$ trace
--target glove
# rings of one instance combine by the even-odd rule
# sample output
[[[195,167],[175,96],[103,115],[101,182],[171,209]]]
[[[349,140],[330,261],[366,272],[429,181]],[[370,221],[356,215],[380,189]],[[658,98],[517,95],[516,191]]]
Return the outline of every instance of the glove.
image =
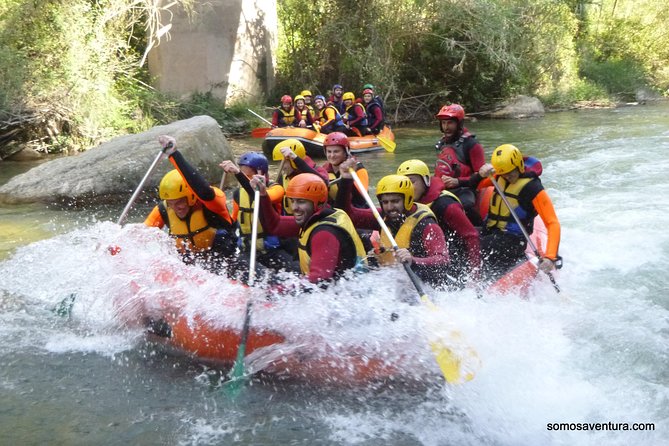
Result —
[[[163,149],[162,148],[163,153],[167,155],[168,157],[175,153],[177,149],[176,146],[176,138],[166,135],[161,135],[159,138],[159,142]]]

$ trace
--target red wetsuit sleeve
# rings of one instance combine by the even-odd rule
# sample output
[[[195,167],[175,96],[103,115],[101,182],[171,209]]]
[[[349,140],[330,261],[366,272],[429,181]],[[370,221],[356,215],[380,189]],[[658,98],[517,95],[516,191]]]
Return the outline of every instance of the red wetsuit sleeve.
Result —
[[[260,196],[260,221],[265,231],[269,234],[281,237],[297,237],[299,233],[300,228],[295,222],[295,218],[292,216],[283,216],[279,215],[271,201],[267,196]]]
[[[466,215],[462,206],[459,203],[455,202],[445,207],[443,215],[443,219],[453,231],[461,237],[465,242],[468,255],[469,269],[473,270],[481,266],[480,244],[480,240],[478,232]]]
[[[272,127],[278,127],[279,123],[279,113],[280,113],[277,108],[273,111],[272,118]]]
[[[317,283],[323,281],[328,281],[332,279],[339,261],[341,251],[340,240],[331,231],[321,230],[312,234],[310,239],[311,253],[311,258],[308,279],[311,283]]]
[[[553,206],[552,202],[545,190],[541,190],[532,201],[532,204],[542,219],[547,229],[548,237],[545,253],[545,257],[555,260],[557,258],[561,234],[561,227]]]
[[[158,206],[155,206],[145,220],[144,223],[146,226],[153,227],[162,228],[165,224],[159,211]]]
[[[443,232],[437,223],[431,223],[426,225],[423,231],[422,237],[424,248],[427,254],[427,257],[413,257],[413,260],[416,265],[425,267],[428,266],[446,266],[449,262],[445,238]]]

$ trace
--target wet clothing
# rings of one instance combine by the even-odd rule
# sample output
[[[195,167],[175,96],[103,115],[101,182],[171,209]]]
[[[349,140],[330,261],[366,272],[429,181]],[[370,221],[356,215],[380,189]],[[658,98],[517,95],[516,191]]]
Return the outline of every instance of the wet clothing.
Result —
[[[329,204],[334,205],[337,196],[338,188],[338,184],[340,180],[340,172],[335,173],[332,166],[328,161],[321,167],[329,174]],[[365,191],[367,191],[369,186],[369,177],[368,172],[361,162],[357,162],[355,167],[356,173],[365,187]],[[358,207],[366,208],[368,207],[364,197],[360,192],[356,186],[353,190],[352,205]]]
[[[225,194],[220,189],[210,186],[207,182],[185,159],[179,151],[175,151],[169,159],[182,176],[196,196],[198,201],[191,207],[189,214],[181,220],[172,209],[167,206],[166,202],[162,202],[155,206],[144,222],[148,226],[161,228],[167,224],[171,236],[175,238],[176,246],[185,262],[190,263],[197,261],[203,261],[204,266],[216,271],[222,267],[222,261],[233,259],[236,254],[237,244],[237,238],[234,234],[232,222],[227,207]]]
[[[325,207],[313,214],[311,218],[301,227],[297,225],[293,216],[280,216],[275,210],[267,197],[261,197],[261,220],[268,233],[281,237],[299,237],[300,264],[302,273],[306,275],[309,281],[313,283],[321,283],[333,281],[346,271],[355,267],[360,257],[364,255],[364,251],[360,251],[362,244],[354,230],[349,218],[340,210]]]
[[[384,119],[383,109],[381,105],[377,99],[373,98],[366,106],[367,119],[369,128],[373,134],[377,134],[381,131],[385,124]]]
[[[340,112],[333,104],[328,103],[320,112],[320,132],[326,134],[337,132],[341,132],[346,133],[348,129],[345,126]]]
[[[467,129],[463,128],[459,136],[450,140],[440,139],[435,146],[438,153],[435,169],[435,177],[449,176],[458,179],[458,187],[448,189],[459,197],[467,215],[475,226],[480,226],[482,221],[480,216],[475,208],[476,197],[475,190],[481,179],[477,172],[485,162],[485,156],[483,147]]]
[[[407,247],[413,258],[411,268],[422,280],[434,286],[445,286],[448,282],[447,275],[449,260],[444,234],[429,208],[421,204],[415,204],[407,214],[407,218],[403,222],[385,221],[393,236],[399,236],[398,247]],[[382,230],[371,209],[354,208],[351,204],[351,199],[353,184],[353,179],[341,178],[336,204],[348,213],[357,228]],[[386,250],[391,250],[393,246],[381,246]],[[382,215],[382,209],[376,210]],[[404,246],[399,246],[401,240]]]
[[[297,126],[302,118],[300,111],[293,106],[287,111],[281,106],[275,109],[272,116],[272,127],[282,127]]]
[[[503,200],[495,190],[490,200],[490,204],[482,238],[482,253],[484,257],[484,274],[489,278],[496,278],[502,275],[520,261],[525,259],[524,253],[527,242],[521,230]],[[553,260],[557,259],[559,246],[561,229],[553,205],[540,180],[535,173],[525,171],[515,183],[510,184],[502,177],[497,177],[497,181],[528,234],[532,234],[534,218],[539,215],[545,224],[548,234],[548,238],[544,256]],[[481,185],[491,184],[490,179],[485,179]]]
[[[423,196],[416,199],[416,202],[428,205],[434,213],[447,239],[449,256],[451,261],[450,266],[450,274],[457,278],[463,278],[467,275],[471,275],[473,279],[478,279],[481,262],[479,233],[466,216],[464,209],[457,196],[446,190],[441,179],[433,176],[430,181],[430,186]]]

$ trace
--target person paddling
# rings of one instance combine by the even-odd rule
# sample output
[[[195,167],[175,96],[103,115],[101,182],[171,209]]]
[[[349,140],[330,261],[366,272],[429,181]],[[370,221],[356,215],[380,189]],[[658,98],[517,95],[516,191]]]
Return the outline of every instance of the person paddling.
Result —
[[[434,214],[447,239],[450,261],[449,274],[457,279],[463,284],[468,280],[479,280],[481,264],[480,245],[479,233],[467,217],[463,207],[458,197],[450,191],[444,189],[444,185],[439,177],[431,177],[429,167],[422,160],[412,159],[404,162],[397,168],[397,174],[407,176],[413,183],[415,195],[414,200],[430,207]]]
[[[280,216],[268,198],[263,176],[255,175],[251,181],[251,186],[260,190],[260,220],[267,233],[282,237],[299,237],[298,248],[300,270],[311,283],[320,284],[325,286],[338,278],[348,270],[356,267],[365,256],[365,250],[348,215],[342,210],[332,208],[327,204],[328,196],[328,188],[326,182],[319,176],[308,172],[292,177],[286,189],[286,196],[292,201],[293,216]]]
[[[484,164],[479,171],[480,176],[486,178],[479,186],[484,187],[493,183],[487,177],[494,174],[498,184],[515,213],[520,220],[527,234],[532,234],[534,218],[539,215],[547,228],[548,238],[543,257],[539,261],[538,268],[545,272],[549,272],[561,265],[561,259],[558,254],[561,228],[551,200],[536,173],[526,171],[522,154],[516,146],[505,143],[494,150],[489,164]],[[526,238],[500,194],[495,190],[491,198],[481,243],[484,262],[484,278],[491,280],[499,278],[521,261],[525,261]]]
[[[328,134],[323,143],[325,155],[328,161],[321,167],[328,173],[329,179],[329,201],[332,205],[335,202],[342,171],[340,167],[342,163],[351,157],[349,138],[344,133],[338,132]],[[355,162],[355,169],[367,191],[369,182],[369,177],[368,172],[361,162]],[[367,207],[366,201],[356,187],[353,192],[352,202],[355,207]]]
[[[190,165],[177,149],[175,138],[164,135],[159,137],[159,141],[170,162],[174,165],[175,169],[167,173],[162,179],[159,186],[159,196],[162,201],[154,207],[144,222],[146,226],[162,228],[167,225],[170,234],[175,240],[177,249],[186,263],[201,261],[204,266],[216,272],[220,271],[226,263],[236,263],[237,239],[233,229],[232,220],[228,210],[224,192],[215,187],[211,187],[198,171]]]
[[[391,250],[391,244],[385,234],[381,232],[380,249],[376,257],[380,265],[392,264],[396,261],[409,264],[414,272],[424,281],[434,286],[444,286],[448,284],[448,271],[449,259],[444,234],[431,210],[426,205],[414,202],[414,188],[410,179],[402,175],[387,175],[377,183],[376,192],[381,207],[378,211],[388,226],[399,248],[396,252]],[[336,206],[346,211],[357,228],[377,230],[381,229],[372,209],[355,208],[351,204],[353,181],[349,169],[354,166],[355,160],[351,159],[342,163],[342,179],[340,183]]]

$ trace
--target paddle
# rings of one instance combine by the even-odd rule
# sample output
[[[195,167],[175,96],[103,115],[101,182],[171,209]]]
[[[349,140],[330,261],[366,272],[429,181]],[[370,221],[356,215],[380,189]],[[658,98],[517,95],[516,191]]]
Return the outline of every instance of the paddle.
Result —
[[[474,371],[463,371],[461,365],[462,359],[453,351],[440,340],[428,340],[435,358],[447,382],[452,383],[459,383],[473,379],[474,375]],[[382,229],[390,241],[394,252],[399,249],[398,245],[363,185],[353,168],[348,169],[358,187],[359,192],[361,193]],[[437,310],[437,308],[431,301],[425,292],[419,279],[407,263],[403,263],[404,268],[412,282],[418,293],[421,301],[432,310]],[[459,333],[452,334],[453,337],[457,338],[461,337]],[[470,354],[476,355],[472,351]]]
[[[251,293],[255,279],[256,247],[258,230],[260,191],[256,188],[254,194],[251,247],[250,248],[249,270],[248,285],[247,291],[249,295],[246,305],[244,318],[240,341],[236,358],[229,375],[229,380],[225,385],[232,393],[232,397],[237,394],[243,381],[244,373],[244,361],[247,342],[250,328],[251,312],[253,302]]]
[[[256,138],[265,138],[268,132],[272,130],[272,128],[253,128],[251,132],[251,137]]]
[[[159,153],[156,157],[141,181],[132,195],[129,201],[126,205],[122,212],[122,213],[117,222],[118,225],[121,225],[125,219],[130,209],[136,200],[150,176],[156,168],[158,164],[161,160],[164,155],[164,150],[172,147],[171,142],[163,149],[161,149]]]
[[[273,124],[265,118],[261,116],[252,110],[247,108],[247,110],[255,116],[260,119],[266,123],[271,127],[273,127]]]
[[[521,230],[530,247],[537,258],[537,259],[541,259],[541,255],[533,242],[530,237],[526,229],[519,218],[514,209],[509,202],[508,199],[497,182],[491,173],[490,179],[497,192],[509,210],[515,221]],[[549,278],[556,292],[560,293],[561,291],[552,273],[548,271],[546,274]]]
[[[383,148],[387,151],[391,153],[395,151],[396,145],[396,143],[390,139],[389,138],[378,135],[377,134],[376,138]]]

